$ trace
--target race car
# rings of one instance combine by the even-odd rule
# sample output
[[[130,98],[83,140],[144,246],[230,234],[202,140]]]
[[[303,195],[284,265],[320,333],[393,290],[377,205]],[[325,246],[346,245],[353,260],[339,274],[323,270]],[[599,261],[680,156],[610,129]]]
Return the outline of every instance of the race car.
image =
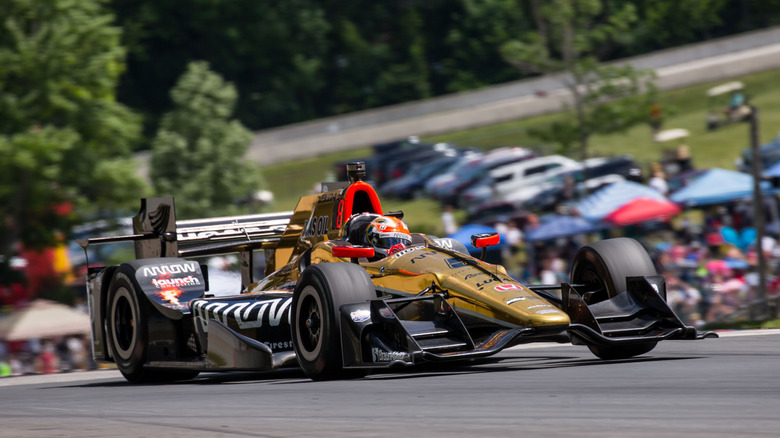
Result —
[[[173,198],[145,198],[133,220],[134,234],[78,240],[81,246],[133,240],[136,259],[117,265],[89,268],[87,286],[92,327],[92,354],[97,362],[113,362],[130,383],[190,379],[205,371],[268,371],[283,367],[299,367],[312,380],[362,377],[374,369],[409,366],[425,362],[466,360],[491,355],[516,344],[544,341],[564,342],[587,346],[596,356],[610,361],[649,353],[661,339],[695,340],[718,335],[686,326],[666,303],[665,283],[640,243],[628,238],[609,239],[582,246],[572,262],[569,283],[526,286],[508,275],[504,267],[484,262],[485,249],[500,242],[498,233],[472,235],[471,245],[484,251],[482,257],[471,257],[465,244],[452,239],[411,232],[403,221],[403,212],[385,212],[373,187],[364,181],[365,167],[361,161],[348,164],[349,182],[324,187],[323,193],[303,196],[292,212],[176,221]],[[197,261],[200,257],[237,253],[241,267],[241,285],[229,293],[213,294],[220,280],[215,276],[210,283],[208,266]],[[267,264],[261,278],[255,279],[254,252],[263,250]]]

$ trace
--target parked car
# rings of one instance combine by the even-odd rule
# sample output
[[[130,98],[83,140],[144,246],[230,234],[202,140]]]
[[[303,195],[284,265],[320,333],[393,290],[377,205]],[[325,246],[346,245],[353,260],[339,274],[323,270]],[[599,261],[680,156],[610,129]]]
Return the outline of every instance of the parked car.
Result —
[[[430,161],[415,163],[402,177],[391,180],[381,186],[380,193],[384,196],[406,199],[418,198],[422,196],[425,183],[430,179],[448,170],[461,159],[462,155],[448,156],[440,157]]]
[[[424,192],[431,197],[437,199],[439,192],[444,190],[447,185],[453,184],[458,177],[460,175],[472,172],[472,169],[477,167],[484,159],[484,154],[478,153],[469,155],[462,157],[453,165],[444,172],[428,180],[424,186]]]
[[[440,142],[439,147],[428,149],[424,149],[417,151],[412,151],[392,157],[383,157],[381,165],[383,178],[375,180],[379,186],[401,178],[416,164],[424,164],[429,163],[443,157],[456,157],[461,153],[458,149],[451,145]]]
[[[466,219],[466,223],[471,223],[491,225],[501,222],[509,223],[510,222],[520,225],[524,224],[530,212],[514,204],[502,200],[497,202],[488,202],[480,205],[472,211],[468,212]]]
[[[408,168],[411,163],[437,156],[441,156],[459,150],[455,145],[448,143],[422,143],[418,137],[411,136],[401,140],[372,145],[373,155],[355,160],[346,160],[335,165],[336,176],[339,181],[346,179],[346,164],[350,161],[361,161],[366,163],[367,169],[370,169],[367,179],[379,186],[394,177],[400,177]]]
[[[539,184],[546,180],[567,170],[581,169],[583,165],[575,160],[559,155],[548,155],[518,162],[505,164],[492,169],[489,174],[482,177],[478,183],[463,191],[459,198],[458,206],[466,209],[490,200],[505,200],[513,202],[529,198],[543,188]]]
[[[531,211],[546,211],[555,209],[557,205],[568,200],[586,195],[606,185],[625,180],[631,180],[635,182],[641,182],[641,168],[629,154],[620,156],[588,159],[579,166],[573,169],[554,170],[536,177],[532,177],[526,180],[522,187],[498,199],[491,198],[491,201],[503,201]],[[479,208],[480,203],[468,208],[472,210]]]
[[[534,152],[526,148],[514,147],[494,150],[484,156],[482,160],[463,169],[459,172],[453,174],[452,178],[442,184],[432,193],[433,197],[439,200],[444,204],[456,205],[460,194],[477,182],[487,174],[497,168],[514,163],[517,163],[532,159],[537,156]]]

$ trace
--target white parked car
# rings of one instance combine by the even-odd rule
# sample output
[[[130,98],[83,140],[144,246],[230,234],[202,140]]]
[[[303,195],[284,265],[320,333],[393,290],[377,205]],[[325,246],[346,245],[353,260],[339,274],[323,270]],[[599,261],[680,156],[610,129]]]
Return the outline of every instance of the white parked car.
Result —
[[[467,209],[471,206],[481,204],[486,201],[492,200],[496,201],[503,200],[513,197],[525,197],[530,198],[541,190],[541,183],[555,176],[567,171],[583,168],[583,164],[575,160],[559,155],[551,155],[535,158],[495,168],[478,183],[473,185],[467,190],[462,193],[459,199],[459,206]]]

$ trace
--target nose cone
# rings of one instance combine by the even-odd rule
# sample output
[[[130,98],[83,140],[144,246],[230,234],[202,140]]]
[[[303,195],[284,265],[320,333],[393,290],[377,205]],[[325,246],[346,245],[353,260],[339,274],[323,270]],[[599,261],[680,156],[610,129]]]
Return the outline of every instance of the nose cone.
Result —
[[[510,314],[515,318],[520,325],[532,327],[546,327],[566,325],[570,324],[570,319],[567,314],[529,290],[525,290],[524,293],[520,294],[516,297],[507,299],[505,303],[510,310]]]

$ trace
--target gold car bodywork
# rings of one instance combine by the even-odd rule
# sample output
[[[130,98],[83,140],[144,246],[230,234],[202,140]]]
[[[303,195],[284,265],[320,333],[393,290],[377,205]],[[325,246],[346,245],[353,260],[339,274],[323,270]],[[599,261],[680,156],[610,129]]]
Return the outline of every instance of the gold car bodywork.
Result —
[[[365,269],[380,293],[398,296],[415,295],[434,285],[430,290],[446,291],[450,303],[461,313],[508,327],[562,328],[570,323],[569,316],[508,275],[502,266],[489,264],[440,245],[440,240],[424,235],[416,235],[417,244],[378,261],[354,260],[333,256],[332,248],[351,244],[343,240],[342,228],[352,214],[363,212],[382,213],[381,206],[372,186],[358,180],[343,189],[301,198],[281,239],[274,249],[266,251],[266,278],[247,289],[250,294],[293,287],[303,269],[310,264],[323,263],[358,263]]]

